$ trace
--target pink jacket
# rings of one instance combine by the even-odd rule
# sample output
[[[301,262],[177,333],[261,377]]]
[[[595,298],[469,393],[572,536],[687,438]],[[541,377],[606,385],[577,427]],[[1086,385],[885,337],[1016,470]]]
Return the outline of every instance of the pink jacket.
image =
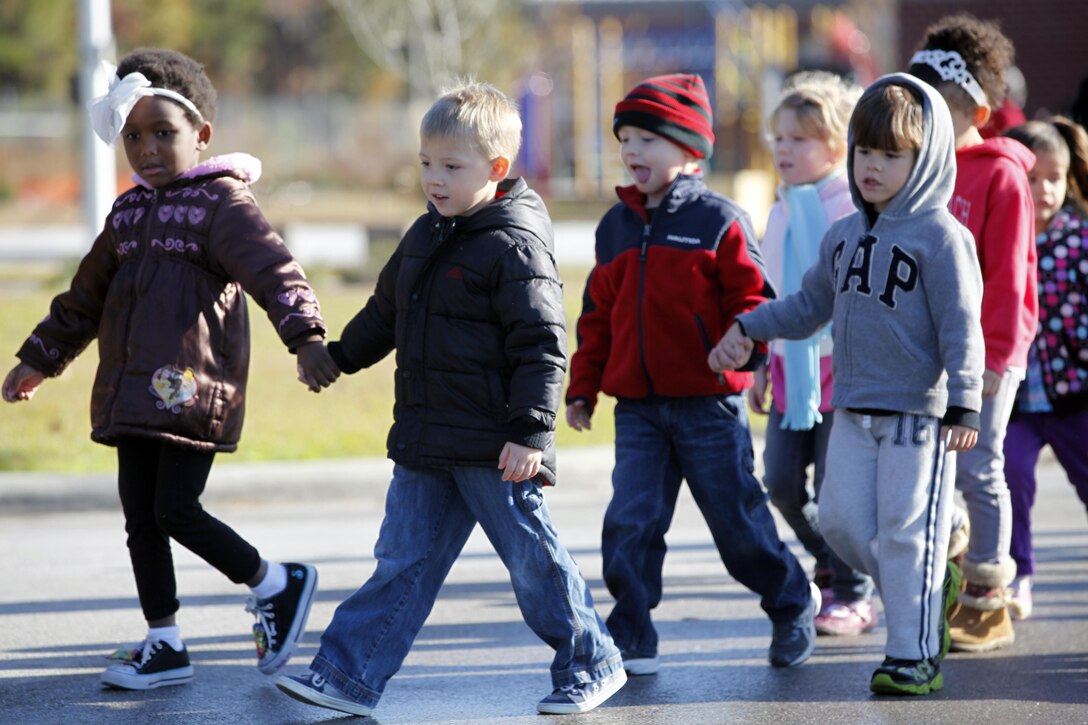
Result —
[[[783,261],[785,234],[789,221],[789,210],[782,193],[770,211],[762,242],[761,250],[769,279],[773,282],[780,295],[784,297],[783,282]],[[823,187],[820,193],[829,224],[857,210],[852,201],[846,173],[842,173]],[[771,344],[770,371],[772,396],[776,409],[784,414],[786,397],[784,360],[781,345]],[[828,336],[821,341],[820,353],[821,379],[821,412],[832,409],[830,402],[833,391],[831,365],[832,338]]]
[[[982,324],[986,350],[986,369],[1002,375],[1009,366],[1025,369],[1028,350],[1035,336],[1038,317],[1038,301],[1036,291],[1037,260],[1034,239],[1034,210],[1027,174],[1035,162],[1035,156],[1027,147],[1010,138],[997,137],[957,151],[957,173],[954,193],[949,207],[954,216],[971,231],[975,239],[983,280]]]

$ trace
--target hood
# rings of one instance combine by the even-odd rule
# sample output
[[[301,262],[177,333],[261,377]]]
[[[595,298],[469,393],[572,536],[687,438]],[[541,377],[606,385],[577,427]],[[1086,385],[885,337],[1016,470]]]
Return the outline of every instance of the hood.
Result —
[[[986,140],[982,143],[960,149],[957,153],[957,160],[961,162],[973,161],[977,159],[998,157],[1006,159],[1028,172],[1033,168],[1036,158],[1033,152],[1021,142],[1007,137],[994,137]]]
[[[946,209],[952,197],[956,175],[956,159],[952,118],[946,102],[935,88],[907,73],[892,73],[875,80],[865,91],[863,98],[888,85],[898,85],[915,89],[922,98],[923,138],[914,166],[904,186],[881,214],[881,218],[890,219],[913,216],[927,210]],[[847,171],[852,199],[859,210],[867,208],[855,180],[853,159],[855,147],[852,118],[848,138]]]
[[[229,175],[242,181],[248,185],[254,184],[262,175],[262,165],[259,159],[246,153],[237,152],[222,155],[214,156],[202,161],[177,177],[171,184],[179,181],[209,176]],[[149,189],[154,188],[138,175],[134,173],[131,178],[134,183]]]

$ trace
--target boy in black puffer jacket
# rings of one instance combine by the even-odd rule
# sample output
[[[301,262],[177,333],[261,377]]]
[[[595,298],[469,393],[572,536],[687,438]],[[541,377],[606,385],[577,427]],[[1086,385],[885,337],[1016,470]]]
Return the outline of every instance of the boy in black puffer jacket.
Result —
[[[374,295],[328,350],[343,372],[352,373],[377,362],[396,348],[394,423],[388,438],[389,457],[396,463],[375,555],[378,567],[366,584],[338,607],[308,674],[278,679],[280,690],[304,702],[357,715],[369,715],[380,699],[387,680],[399,669],[435,600],[438,590],[478,521],[507,567],[525,622],[557,652],[551,667],[553,692],[537,705],[541,713],[585,712],[605,701],[627,681],[618,652],[594,608],[589,588],[553,529],[541,487],[555,482],[554,426],[566,367],[566,341],[561,289],[553,257],[552,227],[542,200],[521,179],[506,180],[520,143],[521,124],[515,103],[488,84],[469,84],[444,94],[425,115],[421,129],[421,173],[429,210],[412,225],[380,275]]]

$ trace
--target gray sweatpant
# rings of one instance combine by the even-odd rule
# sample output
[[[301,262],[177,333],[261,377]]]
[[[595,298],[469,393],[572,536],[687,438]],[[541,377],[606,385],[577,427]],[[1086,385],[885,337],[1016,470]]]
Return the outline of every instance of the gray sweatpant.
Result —
[[[951,509],[954,491],[954,456],[945,456],[945,443],[939,438],[940,420],[930,416],[907,414],[868,416],[841,409],[836,411],[827,454],[826,471],[819,507],[819,524],[826,541],[844,561],[873,578],[884,606],[888,634],[885,651],[889,657],[916,660],[938,656],[940,649],[939,625],[943,617],[942,589],[951,524]]]
[[[969,548],[965,559],[973,564],[990,565],[1007,568],[1010,581],[1014,572],[1010,552],[1012,521],[1011,501],[1004,470],[1004,441],[1006,429],[1014,404],[1017,390],[1023,377],[1023,371],[1010,367],[1004,375],[997,392],[993,397],[984,398],[980,416],[981,422],[977,444],[970,450],[957,454],[956,488],[962,493],[969,517],[970,527]],[[975,582],[981,584],[993,584],[990,582]]]

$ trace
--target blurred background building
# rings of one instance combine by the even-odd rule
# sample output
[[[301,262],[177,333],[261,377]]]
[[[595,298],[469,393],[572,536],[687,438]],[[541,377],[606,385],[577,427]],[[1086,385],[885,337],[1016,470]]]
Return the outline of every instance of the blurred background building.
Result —
[[[705,79],[715,105],[717,144],[709,169],[714,185],[753,206],[769,203],[774,181],[762,135],[767,114],[785,78],[799,69],[823,68],[850,75],[863,85],[882,73],[902,69],[927,24],[960,9],[998,20],[1015,45],[1026,88],[1026,116],[1069,109],[1088,66],[1088,18],[1082,0],[823,0],[747,2],[740,0],[158,0],[110,0],[116,58],[141,45],[171,46],[204,62],[221,95],[211,152],[248,151],[264,161],[265,176],[256,189],[271,218],[279,224],[318,220],[394,228],[419,212],[416,163],[418,119],[436,92],[459,76],[491,81],[519,99],[525,120],[525,144],[517,166],[549,199],[560,216],[595,218],[623,177],[611,131],[613,105],[642,77],[669,72],[696,72]],[[0,225],[54,222],[79,219],[82,114],[74,90],[80,56],[75,5],[71,0],[5,0],[0,7]],[[118,187],[128,186],[129,168],[117,153]]]

